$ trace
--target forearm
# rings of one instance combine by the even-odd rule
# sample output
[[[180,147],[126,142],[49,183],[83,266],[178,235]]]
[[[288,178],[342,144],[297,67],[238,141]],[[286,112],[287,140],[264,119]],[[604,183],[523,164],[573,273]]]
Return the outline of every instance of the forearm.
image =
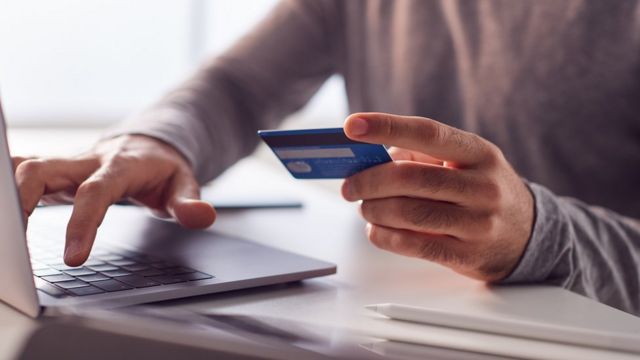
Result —
[[[574,199],[556,196],[544,187],[534,184],[529,184],[536,200],[536,219],[533,232],[526,250],[517,267],[503,283],[530,282],[543,282],[561,286],[617,308],[640,315],[640,222],[605,209],[587,205]]]
[[[159,102],[144,112],[131,118],[111,134],[126,133],[138,133],[158,138],[174,146],[189,160],[199,181],[203,183],[212,179],[238,159],[250,153],[257,143],[256,130],[275,126],[288,114],[300,108],[335,70],[327,12],[332,11],[328,2],[306,1],[283,1],[262,23],[224,54],[200,68],[198,72]]]

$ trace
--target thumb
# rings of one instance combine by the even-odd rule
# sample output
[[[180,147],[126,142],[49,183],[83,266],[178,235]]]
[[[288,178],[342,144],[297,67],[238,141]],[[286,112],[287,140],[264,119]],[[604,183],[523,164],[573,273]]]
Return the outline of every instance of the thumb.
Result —
[[[207,202],[200,200],[199,190],[199,186],[192,173],[185,171],[178,171],[172,178],[166,207],[167,211],[178,223],[186,228],[195,229],[200,229],[210,227],[214,222],[216,217],[216,213],[212,205]]]

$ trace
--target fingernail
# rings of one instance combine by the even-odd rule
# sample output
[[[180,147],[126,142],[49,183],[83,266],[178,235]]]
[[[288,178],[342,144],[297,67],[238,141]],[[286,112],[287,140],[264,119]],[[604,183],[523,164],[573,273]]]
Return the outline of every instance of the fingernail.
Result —
[[[369,128],[367,120],[360,118],[356,117],[351,119],[349,125],[349,132],[353,135],[360,136],[364,135],[368,132],[368,128]]]

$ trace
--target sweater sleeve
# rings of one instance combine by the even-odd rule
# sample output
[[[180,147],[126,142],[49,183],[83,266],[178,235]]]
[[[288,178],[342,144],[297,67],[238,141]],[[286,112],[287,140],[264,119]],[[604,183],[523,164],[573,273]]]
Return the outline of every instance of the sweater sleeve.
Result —
[[[536,217],[533,232],[523,256],[515,269],[502,283],[542,282],[561,286],[609,305],[634,314],[640,314],[640,221],[617,214],[607,209],[587,205],[575,199],[557,196],[547,189],[539,185],[531,183],[530,188],[535,197]]]
[[[257,130],[274,127],[288,114],[302,107],[329,76],[335,72],[334,43],[331,38],[332,23],[336,17],[327,13],[331,8],[328,1],[290,0],[279,3],[267,18],[226,52],[203,66],[189,79],[148,109],[130,118],[107,133],[106,138],[126,134],[141,134],[154,137],[172,145],[185,156],[192,166],[199,182],[204,183],[212,179],[233,163],[253,150],[258,143]]]

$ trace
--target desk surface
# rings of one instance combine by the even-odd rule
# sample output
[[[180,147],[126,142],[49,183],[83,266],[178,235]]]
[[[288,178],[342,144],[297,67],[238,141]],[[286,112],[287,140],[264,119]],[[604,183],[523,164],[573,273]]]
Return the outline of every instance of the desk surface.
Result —
[[[363,221],[358,216],[357,205],[344,202],[338,192],[339,182],[296,181],[289,177],[275,161],[252,158],[242,162],[226,173],[202,194],[207,198],[260,195],[296,197],[304,201],[304,207],[299,209],[225,211],[220,213],[214,228],[219,231],[240,235],[247,239],[333,262],[338,265],[338,274],[291,285],[245,290],[162,303],[157,306],[170,306],[206,312],[221,311],[263,316],[269,316],[340,327],[365,332],[379,338],[410,337],[436,345],[475,350],[496,350],[503,354],[538,356],[545,353],[544,358],[625,358],[620,354],[606,354],[600,350],[589,349],[412,324],[389,321],[363,310],[365,304],[391,302],[448,309],[463,313],[495,314],[633,333],[640,333],[640,322],[637,318],[559,288],[535,286],[488,287],[484,284],[461,276],[445,268],[425,261],[397,256],[377,249],[366,240]],[[39,322],[27,318],[0,302],[0,358],[8,358],[15,354],[30,332],[37,328]]]

